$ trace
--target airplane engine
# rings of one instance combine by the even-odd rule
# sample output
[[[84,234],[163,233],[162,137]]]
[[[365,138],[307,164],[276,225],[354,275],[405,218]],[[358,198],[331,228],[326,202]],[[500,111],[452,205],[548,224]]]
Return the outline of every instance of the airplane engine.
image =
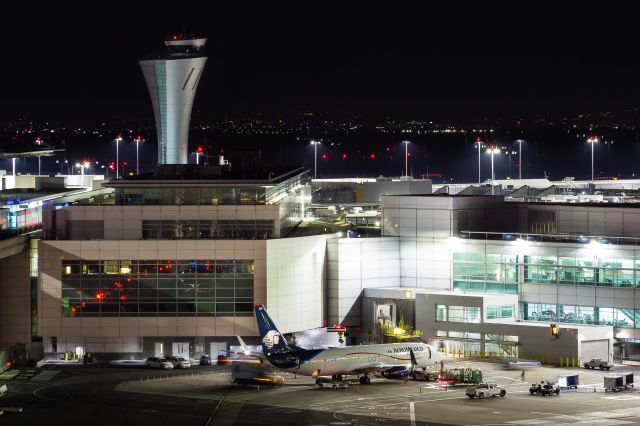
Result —
[[[412,373],[413,369],[405,367],[394,367],[389,369],[382,372],[382,376],[388,379],[401,379],[408,376]]]

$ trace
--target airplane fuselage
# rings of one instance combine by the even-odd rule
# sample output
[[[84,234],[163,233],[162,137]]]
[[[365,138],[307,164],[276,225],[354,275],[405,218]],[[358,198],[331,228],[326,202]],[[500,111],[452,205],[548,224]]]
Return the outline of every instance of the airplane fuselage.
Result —
[[[307,376],[323,376],[344,375],[367,372],[383,371],[388,368],[411,365],[410,351],[412,349],[417,362],[417,367],[427,367],[436,365],[442,358],[441,354],[432,347],[424,343],[394,343],[390,344],[380,344],[310,350],[303,349],[280,354],[276,353],[268,356],[268,362],[277,369]]]

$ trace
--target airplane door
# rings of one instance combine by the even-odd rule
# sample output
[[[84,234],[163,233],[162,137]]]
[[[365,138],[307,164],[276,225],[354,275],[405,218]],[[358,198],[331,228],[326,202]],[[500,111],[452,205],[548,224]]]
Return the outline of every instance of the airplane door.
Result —
[[[189,343],[187,342],[174,342],[172,345],[172,354],[173,356],[182,357],[186,359],[189,359]]]

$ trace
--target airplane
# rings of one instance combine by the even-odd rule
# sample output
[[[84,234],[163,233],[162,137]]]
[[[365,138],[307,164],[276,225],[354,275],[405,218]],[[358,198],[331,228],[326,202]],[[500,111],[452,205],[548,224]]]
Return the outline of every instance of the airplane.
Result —
[[[442,355],[431,346],[424,343],[399,343],[364,345],[345,347],[333,347],[322,349],[305,349],[288,344],[271,319],[263,305],[255,305],[255,313],[260,335],[262,340],[263,360],[277,369],[301,375],[310,376],[316,379],[325,376],[337,381],[342,380],[343,375],[362,375],[359,379],[361,384],[370,384],[369,373],[380,374],[387,379],[397,379],[409,376],[415,367],[425,367],[437,364],[442,360]]]

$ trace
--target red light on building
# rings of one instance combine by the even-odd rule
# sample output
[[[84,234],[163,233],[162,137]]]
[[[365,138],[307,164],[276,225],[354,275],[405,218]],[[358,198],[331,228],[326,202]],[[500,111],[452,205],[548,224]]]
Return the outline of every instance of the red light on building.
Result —
[[[321,154],[321,159],[323,159],[323,160],[328,158],[327,154]]]
[[[99,301],[100,301],[104,300],[105,296],[105,293],[103,292],[99,292],[95,294],[95,299]]]
[[[376,154],[374,153],[372,153],[369,155],[370,159],[374,159],[376,158]]]
[[[480,140],[480,137],[476,137],[476,142],[480,142],[481,138]]]
[[[390,147],[386,147],[386,151],[389,152],[390,152]]]
[[[125,301],[127,298],[127,296],[125,295],[121,295],[120,298],[121,301]]]
[[[123,161],[122,165],[125,166],[127,166],[129,164],[125,161]]]
[[[178,38],[178,36],[174,34],[174,35],[171,36],[172,40],[177,40]]]
[[[71,307],[71,311],[74,313],[77,312],[77,308],[75,307]]]
[[[196,152],[201,153],[205,152],[204,151],[204,148],[202,146],[198,146],[196,149]]]
[[[341,156],[341,158],[344,160],[348,158],[346,157],[348,157],[346,153],[343,153]]]
[[[222,155],[224,153],[224,149],[220,149],[219,151]]]

